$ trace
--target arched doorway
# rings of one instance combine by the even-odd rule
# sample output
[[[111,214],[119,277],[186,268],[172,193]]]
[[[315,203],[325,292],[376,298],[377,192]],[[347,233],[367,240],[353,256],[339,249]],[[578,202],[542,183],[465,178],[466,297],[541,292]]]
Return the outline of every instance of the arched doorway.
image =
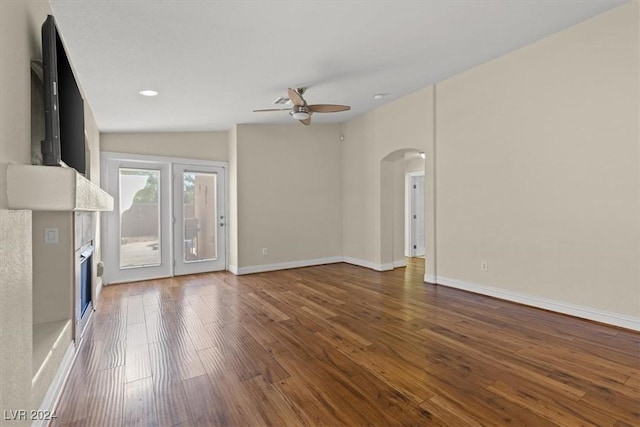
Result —
[[[384,270],[388,270],[405,265],[405,259],[408,234],[406,228],[408,203],[407,202],[407,176],[411,173],[417,174],[421,172],[425,181],[423,198],[424,202],[424,213],[422,225],[426,261],[425,266],[425,281],[430,277],[435,277],[435,231],[432,223],[435,214],[433,183],[430,179],[432,172],[428,166],[429,162],[422,150],[415,148],[402,148],[386,154],[379,162],[378,227],[376,240],[379,266]]]

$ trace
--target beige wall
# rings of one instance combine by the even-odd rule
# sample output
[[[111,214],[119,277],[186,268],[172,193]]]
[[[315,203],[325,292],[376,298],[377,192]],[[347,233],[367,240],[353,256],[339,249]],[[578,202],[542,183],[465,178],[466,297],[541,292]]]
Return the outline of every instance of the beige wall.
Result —
[[[424,151],[428,157],[433,157],[433,88],[429,87],[389,103],[344,124],[343,129],[345,140],[343,144],[344,202],[343,222],[344,226],[343,251],[347,260],[378,269],[391,269],[395,261],[401,261],[404,251],[400,249],[404,241],[404,220],[400,213],[404,211],[404,183],[403,178],[405,153]],[[426,219],[427,251],[434,248],[432,217]],[[425,199],[428,206],[433,206],[433,189],[427,182]],[[431,261],[436,257],[427,257],[427,270],[432,271]],[[429,168],[426,174],[433,173],[433,169]],[[434,182],[427,177],[428,182]]]
[[[229,241],[228,248],[229,248],[228,265],[238,267],[238,190],[237,179],[238,175],[237,168],[237,126],[233,126],[228,133],[228,139],[229,187],[229,194],[228,198],[229,202],[228,215],[228,237]],[[232,272],[237,273],[237,269]]]
[[[30,164],[31,126],[30,59],[41,58],[40,27],[51,10],[47,1],[0,1],[0,325],[0,376],[0,410],[19,409],[30,409],[32,372],[31,363],[32,316],[31,297],[32,272],[31,251],[31,211],[7,211],[6,188],[6,164],[11,163]]]
[[[344,140],[342,146],[343,168],[343,253],[344,257],[365,262],[373,263],[375,258],[374,240],[375,216],[375,195],[376,189],[374,185],[376,163],[374,159],[374,126],[374,113],[370,112],[347,122],[343,126]]]
[[[41,211],[32,213],[33,249],[33,324],[70,319],[74,310],[72,305],[74,289],[73,279],[75,274],[74,258],[74,235],[73,212],[56,212]],[[45,227],[55,227],[59,229],[59,244],[44,244]]]
[[[186,132],[164,133],[105,133],[101,134],[100,151],[160,156],[205,160],[228,161],[228,132],[218,131],[216,132]]]
[[[316,124],[308,127],[293,123],[289,125],[237,125],[235,158],[232,162],[231,172],[235,167],[237,184],[237,232],[238,268],[241,273],[248,268],[260,266],[322,259],[342,256],[342,171],[340,126]],[[268,248],[268,256],[262,256],[262,248]]]
[[[394,266],[401,266],[405,264],[405,197],[406,193],[405,186],[405,162],[404,157],[394,161],[393,182],[393,237],[393,253],[392,257]]]
[[[437,85],[437,276],[512,292],[635,317],[640,316],[640,220],[638,103],[639,99],[638,2],[632,2],[548,38],[450,79]],[[488,272],[480,271],[480,261],[488,261]]]

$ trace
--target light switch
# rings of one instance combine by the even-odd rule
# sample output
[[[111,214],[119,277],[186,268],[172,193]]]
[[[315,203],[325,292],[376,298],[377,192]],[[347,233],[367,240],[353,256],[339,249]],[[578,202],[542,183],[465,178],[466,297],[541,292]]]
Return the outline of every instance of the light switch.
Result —
[[[58,244],[59,242],[59,229],[56,227],[50,227],[44,229],[45,239],[45,244]]]

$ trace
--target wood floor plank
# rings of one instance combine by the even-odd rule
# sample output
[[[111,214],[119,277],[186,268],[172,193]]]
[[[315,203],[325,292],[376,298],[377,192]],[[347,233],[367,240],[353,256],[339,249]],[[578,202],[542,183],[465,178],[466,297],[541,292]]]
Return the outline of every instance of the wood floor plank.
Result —
[[[127,304],[127,325],[131,325],[144,322],[144,312],[143,295],[134,295],[126,298]]]
[[[635,425],[640,425],[640,405],[637,398],[640,394],[633,396],[627,396],[614,392],[605,388],[587,386],[588,392],[581,400],[581,402],[604,413],[613,418]],[[602,402],[606,402],[606,405],[602,405]]]
[[[74,375],[71,375],[67,381],[56,410],[57,417],[51,425],[60,426],[72,423],[76,421],[88,418],[91,415],[89,409],[91,388],[95,378],[87,376],[87,371],[80,365],[74,368]]]
[[[352,376],[351,381],[356,384],[367,394],[367,398],[386,411],[387,415],[393,420],[389,425],[412,425],[419,426],[424,425],[435,426],[446,425],[443,420],[431,413],[420,408],[416,409],[415,405],[410,399],[364,369],[362,373]]]
[[[252,337],[262,345],[277,342],[277,338],[257,321],[252,317],[247,315],[242,317],[239,321],[238,324],[242,326]]]
[[[291,318],[281,311],[276,308],[275,306],[259,296],[255,293],[250,293],[243,295],[247,302],[255,308],[263,313],[271,319],[277,322],[282,321],[288,320]]]
[[[54,425],[119,426],[137,425],[186,426],[472,426],[506,425],[521,426],[640,426],[640,333],[581,320],[450,288],[424,284],[424,260],[408,259],[408,267],[382,273],[347,264],[335,264],[240,276],[224,272],[209,273],[105,287],[57,407]]]
[[[194,310],[203,325],[204,324],[211,323],[217,321],[219,318],[214,311],[210,309],[201,296],[202,295],[192,295],[186,298],[188,299],[190,305]]]
[[[126,382],[134,381],[151,376],[151,371],[146,330],[146,325],[143,323],[135,323],[127,327],[126,350],[125,358],[126,360],[125,366],[126,372]]]
[[[284,291],[277,291],[270,289],[265,289],[263,292],[280,301],[288,305],[289,309],[294,308],[301,308],[305,307],[315,312],[319,316],[326,318],[336,316],[336,313],[326,307],[316,303],[309,299],[288,290]]]
[[[221,390],[215,389],[207,375],[204,375],[183,381],[184,389],[191,416],[190,422],[192,425],[201,426],[213,425],[218,426],[228,426],[233,425],[230,411],[223,403],[223,394]]]
[[[126,356],[126,342],[124,339],[119,341],[104,341],[104,345],[102,346],[103,352],[100,361],[99,370],[114,368],[125,364]]]
[[[188,335],[186,334],[177,337],[173,340],[167,341],[162,344],[166,349],[173,356],[172,360],[174,361],[177,374],[184,380],[202,375],[205,373],[204,368],[195,348]]]
[[[433,393],[420,382],[420,378],[424,375],[423,371],[415,368],[408,370],[406,365],[397,362],[392,359],[382,356],[376,353],[369,353],[363,348],[359,348],[335,335],[333,336],[318,333],[317,337],[325,341],[346,355],[358,365],[363,367],[379,379],[418,404],[427,399],[433,397]],[[386,364],[391,362],[391,366]],[[397,369],[398,365],[402,368]]]
[[[145,306],[145,312],[147,335],[147,340],[149,343],[170,340],[183,333],[179,320],[179,317],[177,311],[162,310],[158,308],[149,309]]]
[[[332,399],[333,391],[319,386],[311,376],[311,373],[300,366],[301,371],[284,380],[280,381],[275,385],[281,393],[288,396],[298,407],[302,408],[305,412],[313,421],[311,425],[332,425],[336,426],[359,425],[364,424],[357,414],[355,417],[344,407],[341,409],[338,399]]]
[[[190,305],[182,308],[180,319],[178,320],[181,330],[186,330],[194,346],[198,350],[213,347],[216,345],[215,340],[211,337],[205,324],[202,323],[195,310]]]
[[[577,401],[586,393],[576,388],[553,379],[549,377],[550,371],[541,366],[538,366],[535,360],[520,358],[517,353],[508,354],[497,347],[493,350],[496,354],[495,365],[508,374],[525,379],[534,379],[540,383],[546,384],[549,387],[555,389],[557,393],[561,393],[570,398]],[[461,341],[457,341],[449,335],[439,335],[440,340],[447,343],[461,351],[473,355],[480,360],[488,354],[486,349],[481,350],[471,345],[465,340]],[[432,336],[433,332],[425,330],[420,330],[427,337]]]
[[[98,371],[94,379],[88,407],[90,426],[116,426],[122,424],[123,416],[124,398],[125,366],[119,366],[114,368]]]
[[[261,375],[262,369],[259,363],[252,358],[250,354],[244,351],[246,349],[241,347],[230,351],[222,351],[219,349],[208,349],[202,350],[198,353],[209,376],[215,380],[220,380],[231,377],[240,381],[244,381]]]
[[[546,419],[559,425],[584,426],[595,426],[612,425],[616,422],[615,418],[588,407],[583,403],[574,406],[571,401],[559,396],[550,395],[549,390],[543,389],[532,383],[526,383],[508,384],[498,380],[496,383],[488,387],[489,390],[502,397],[523,407],[529,409],[536,414]]]
[[[262,377],[257,377],[243,383],[245,393],[248,397],[249,407],[259,415],[260,422],[257,425],[263,424],[277,426],[307,426],[314,425],[312,420],[305,411],[293,402],[288,396],[283,394],[273,385],[271,381],[265,381]]]
[[[129,382],[124,385],[124,402],[123,425],[128,426],[150,427],[158,425],[157,411],[153,388],[153,382],[150,376],[139,380]]]
[[[154,395],[157,411],[158,426],[174,426],[189,421],[191,417],[186,396],[185,394],[182,380],[180,376],[168,374],[163,371],[153,376],[153,385]]]

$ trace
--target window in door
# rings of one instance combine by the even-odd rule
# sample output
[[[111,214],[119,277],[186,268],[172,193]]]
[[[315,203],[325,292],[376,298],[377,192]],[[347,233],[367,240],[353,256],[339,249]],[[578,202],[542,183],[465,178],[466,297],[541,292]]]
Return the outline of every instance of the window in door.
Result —
[[[160,265],[162,248],[160,244],[161,233],[160,224],[160,170],[119,168],[119,179],[120,251],[119,263],[120,268],[131,268]]]

